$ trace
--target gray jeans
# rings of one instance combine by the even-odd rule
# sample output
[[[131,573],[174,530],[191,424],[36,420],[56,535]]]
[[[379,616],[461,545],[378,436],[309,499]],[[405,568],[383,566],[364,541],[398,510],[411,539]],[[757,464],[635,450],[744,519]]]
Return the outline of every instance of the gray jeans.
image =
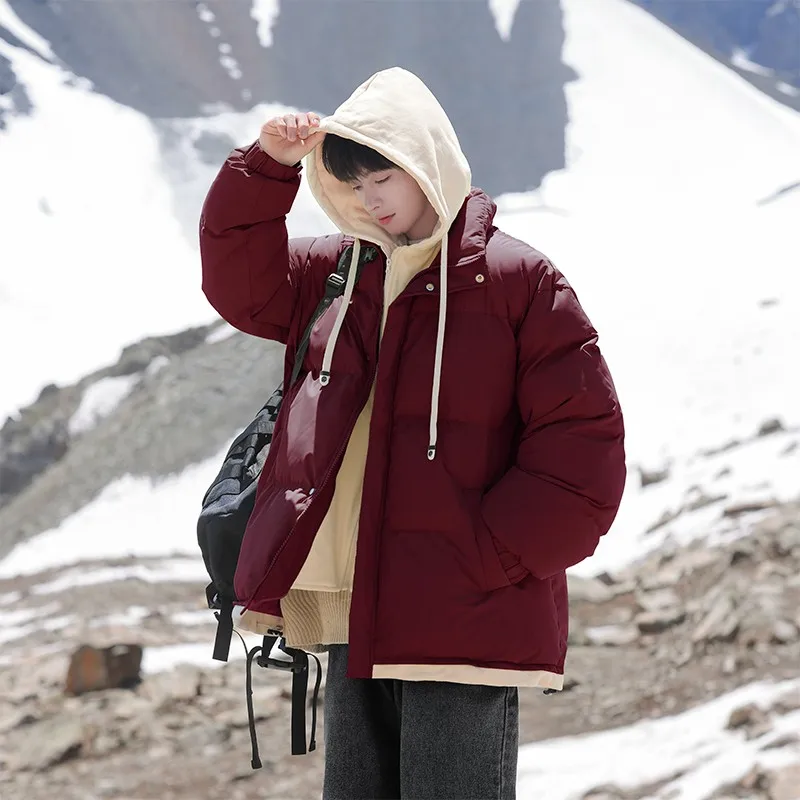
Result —
[[[347,645],[330,646],[324,703],[325,717],[325,767],[323,800],[515,800],[518,738],[518,693],[516,688],[380,679],[346,679]]]

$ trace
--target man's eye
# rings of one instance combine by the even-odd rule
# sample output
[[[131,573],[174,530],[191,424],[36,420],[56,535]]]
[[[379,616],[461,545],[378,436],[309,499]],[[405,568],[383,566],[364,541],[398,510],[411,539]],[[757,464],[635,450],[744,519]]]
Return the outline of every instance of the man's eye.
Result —
[[[352,187],[353,191],[360,191],[362,187],[359,185],[353,185]]]
[[[376,181],[376,184],[382,184],[388,181],[391,176],[387,176],[384,178]]]

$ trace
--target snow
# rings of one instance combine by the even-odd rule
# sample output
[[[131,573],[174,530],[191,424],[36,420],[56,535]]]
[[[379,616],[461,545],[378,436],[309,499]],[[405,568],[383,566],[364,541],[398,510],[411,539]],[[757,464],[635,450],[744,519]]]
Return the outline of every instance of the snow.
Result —
[[[0,645],[43,631],[54,631],[63,629],[74,621],[74,617],[65,615],[56,616],[61,607],[55,603],[50,603],[46,605],[33,608],[4,611],[0,616]]]
[[[769,98],[636,6],[619,0],[564,0],[566,38],[564,57],[581,77],[567,86],[569,116],[566,169],[547,176],[539,192],[500,197],[497,225],[547,253],[568,277],[600,333],[600,343],[614,376],[625,415],[630,476],[617,522],[594,556],[575,569],[586,574],[631,561],[651,546],[643,526],[656,521],[703,467],[698,452],[719,448],[733,439],[750,440],[764,420],[778,416],[788,428],[800,425],[800,378],[786,367],[796,361],[795,343],[800,340],[800,241],[795,233],[800,212],[800,194],[787,192],[765,203],[800,174],[800,115]],[[716,459],[737,470],[727,487],[735,495],[757,479],[781,497],[800,495],[796,457],[785,457],[766,443]],[[640,489],[635,466],[669,463],[679,478],[669,490]],[[683,519],[683,537],[705,533],[714,510]]]
[[[151,613],[151,609],[141,606],[131,606],[122,613],[111,614],[94,618],[88,621],[88,628],[117,627],[135,627],[141,624],[144,619]]]
[[[488,0],[489,7],[494,17],[496,26],[498,33],[503,40],[508,41],[512,32],[515,15],[521,0]]]
[[[21,42],[32,49],[46,60],[53,60],[54,56],[49,43],[35,31],[21,21],[7,0],[0,0],[0,27],[4,28]]]
[[[138,580],[149,583],[170,582],[184,582],[207,581],[207,574],[203,562],[195,557],[191,558],[164,560],[155,565],[137,564],[129,566],[92,568],[87,565],[72,569],[64,568],[58,577],[50,581],[40,583],[31,588],[32,593],[38,595],[56,594],[76,588],[109,583],[115,583],[126,580]],[[3,603],[0,595],[0,606]]]
[[[272,42],[272,28],[280,10],[280,0],[252,0],[251,15],[253,19],[257,21],[257,36],[262,46],[266,48],[271,46]]]
[[[79,406],[69,423],[68,428],[70,435],[74,436],[89,431],[100,421],[113,412],[116,407],[127,397],[139,381],[140,377],[138,374],[104,378],[86,388]]]
[[[225,663],[212,660],[213,643],[209,642],[180,644],[145,648],[142,663],[142,673],[146,675],[175,668],[182,665],[192,665],[204,667],[220,667]],[[228,661],[237,661],[245,658],[245,651],[240,639],[234,633]],[[241,633],[249,649],[262,643],[263,637],[252,634],[248,632]],[[272,653],[276,653],[277,648],[273,648]]]
[[[46,605],[28,609],[21,609],[9,611],[5,611],[0,617],[0,627],[9,628],[29,622],[34,619],[50,615],[60,610],[58,604],[51,603]]]
[[[0,340],[16,344],[3,349],[3,374],[14,376],[0,386],[0,419],[33,400],[44,383],[69,383],[118,358],[121,347],[148,334],[169,333],[213,320],[216,316],[200,290],[197,243],[187,237],[173,210],[173,193],[164,175],[157,129],[146,117],[91,91],[86,82],[0,39],[0,55],[7,57],[35,108],[30,116],[6,114],[7,129],[0,132],[0,218],[12,222],[3,226],[3,252],[0,273]]]
[[[205,340],[207,344],[211,344],[223,341],[228,338],[237,333],[236,329],[226,323],[212,330]]]
[[[774,76],[774,70],[762,66],[750,60],[747,52],[743,49],[737,48],[733,53],[731,57],[731,63],[735,66],[743,70],[756,74],[770,77]]]
[[[184,626],[193,626],[216,625],[216,620],[210,609],[198,609],[198,610],[179,612],[170,615],[170,619],[174,624]]]
[[[155,375],[165,367],[169,365],[170,361],[169,357],[162,355],[158,355],[148,364],[145,370],[145,375],[150,376]]]
[[[772,684],[765,682],[751,684],[677,715],[596,733],[548,740],[520,747],[518,768],[518,795],[519,799],[546,797],[550,800],[575,800],[593,788],[606,784],[628,789],[666,779],[665,785],[649,797],[676,800],[706,800],[721,784],[739,779],[757,763],[766,768],[774,768],[800,759],[797,749],[763,750],[766,746],[789,733],[800,734],[800,710],[775,718],[771,732],[748,741],[741,732],[725,730],[730,711],[749,703],[767,707],[785,692],[800,687],[800,680]]]
[[[782,81],[780,81],[776,84],[776,88],[783,93],[790,96],[795,97],[800,96],[800,89],[792,85]]]
[[[154,483],[148,479],[128,476],[109,484],[95,500],[67,519],[58,527],[20,544],[0,564],[0,578],[8,578],[85,561],[132,557],[192,555],[201,563],[195,530],[196,521],[203,493],[217,474],[224,452],[217,456],[187,469],[182,473]]]

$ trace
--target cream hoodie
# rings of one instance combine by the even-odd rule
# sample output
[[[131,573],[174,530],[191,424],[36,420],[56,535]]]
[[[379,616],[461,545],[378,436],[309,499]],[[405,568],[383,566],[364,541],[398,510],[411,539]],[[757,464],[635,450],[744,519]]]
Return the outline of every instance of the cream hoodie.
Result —
[[[326,349],[320,381],[323,387],[337,376],[329,371],[338,334],[349,305],[355,281],[355,268],[362,239],[380,245],[387,258],[382,331],[387,309],[417,273],[428,267],[441,249],[439,321],[435,364],[431,379],[432,388],[428,458],[435,458],[437,430],[439,388],[447,295],[447,234],[471,189],[471,171],[448,117],[432,93],[414,74],[396,67],[372,75],[332,115],[320,121],[320,130],[356,141],[379,152],[415,178],[440,218],[430,238],[411,244],[395,240],[369,216],[348,185],[340,183],[323,168],[321,146],[304,159],[309,185],[316,200],[341,231],[357,240],[344,297]],[[310,648],[320,644],[345,643],[348,639],[348,623],[363,480],[373,399],[372,392],[351,435],[337,479],[331,506],[317,534],[308,557],[290,592],[281,602],[285,636],[289,645]]]

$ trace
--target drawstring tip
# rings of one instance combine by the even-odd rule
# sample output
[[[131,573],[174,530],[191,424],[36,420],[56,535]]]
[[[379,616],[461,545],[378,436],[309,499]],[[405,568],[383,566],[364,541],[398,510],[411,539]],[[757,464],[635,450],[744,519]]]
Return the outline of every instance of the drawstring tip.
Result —
[[[327,386],[330,381],[330,371],[323,371],[320,375],[320,384],[323,386]]]
[[[252,769],[256,770],[257,769],[261,769],[263,765],[259,757],[251,760],[251,765]]]
[[[435,459],[436,453],[436,446],[430,446],[428,449],[427,453],[427,457],[429,461],[431,461]]]

